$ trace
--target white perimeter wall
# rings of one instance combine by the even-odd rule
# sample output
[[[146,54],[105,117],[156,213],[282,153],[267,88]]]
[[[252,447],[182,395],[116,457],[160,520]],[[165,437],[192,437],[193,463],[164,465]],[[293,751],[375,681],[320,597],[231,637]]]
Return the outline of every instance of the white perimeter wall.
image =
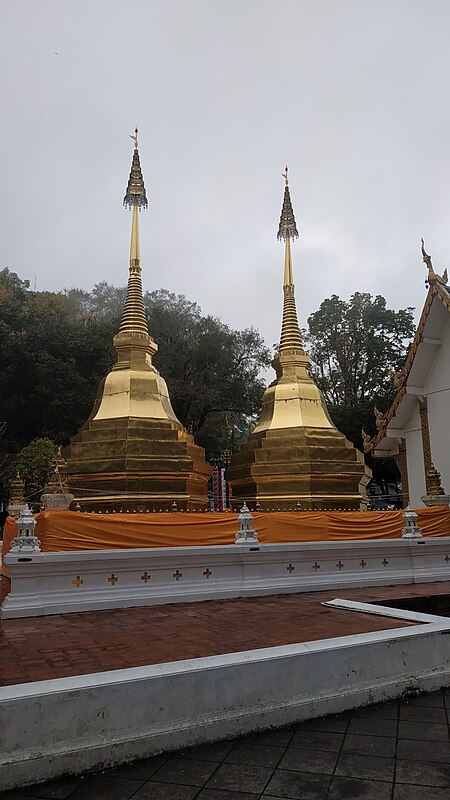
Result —
[[[4,558],[12,580],[12,587],[1,608],[1,618],[22,617],[169,603],[323,590],[340,587],[356,587],[450,580],[450,537],[413,539],[353,540],[334,542],[312,542],[285,544],[225,545],[204,547],[136,549],[128,550],[22,554],[10,553]]]

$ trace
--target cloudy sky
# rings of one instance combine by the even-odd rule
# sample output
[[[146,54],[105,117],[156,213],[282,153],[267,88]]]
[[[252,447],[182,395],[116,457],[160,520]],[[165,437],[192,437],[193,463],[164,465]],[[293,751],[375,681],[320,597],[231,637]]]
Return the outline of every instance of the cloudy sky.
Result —
[[[282,168],[289,164],[292,199],[301,237],[292,248],[300,324],[333,292],[347,299],[355,290],[383,294],[393,308],[423,305],[426,272],[419,253],[422,235],[438,272],[450,264],[450,51],[449,47],[450,7],[448,0],[99,0],[0,0],[1,194],[0,262],[41,289],[90,288],[100,280],[123,286],[127,278],[131,216],[121,207],[133,150],[128,134],[140,128],[140,153],[150,209],[141,216],[141,250],[144,289],[164,287],[198,301],[202,308],[236,327],[258,326],[269,345],[279,338],[283,252],[276,238],[283,191]]]

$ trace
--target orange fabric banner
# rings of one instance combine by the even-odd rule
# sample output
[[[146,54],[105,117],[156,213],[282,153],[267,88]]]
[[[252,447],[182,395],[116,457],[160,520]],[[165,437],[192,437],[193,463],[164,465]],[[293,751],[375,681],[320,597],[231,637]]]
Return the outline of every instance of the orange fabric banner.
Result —
[[[99,514],[49,510],[38,513],[35,534],[40,540],[42,552],[155,547],[196,546],[231,544],[239,527],[235,513],[189,513]],[[254,513],[254,527],[261,543],[270,543],[320,541],[341,541],[355,539],[399,538],[404,524],[402,510],[375,512],[288,512]],[[450,536],[450,509],[444,505],[439,507],[418,509],[418,523],[425,536]],[[9,551],[11,540],[18,534],[14,519],[8,518],[4,527],[3,556]]]

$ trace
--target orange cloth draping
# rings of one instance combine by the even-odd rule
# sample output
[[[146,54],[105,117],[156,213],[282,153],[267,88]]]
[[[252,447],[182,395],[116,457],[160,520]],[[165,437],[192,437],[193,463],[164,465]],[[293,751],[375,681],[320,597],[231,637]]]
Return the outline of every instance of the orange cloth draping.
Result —
[[[194,513],[98,514],[48,510],[38,514],[35,535],[40,539],[42,552],[133,548],[231,544],[238,529],[237,516],[233,513]],[[287,512],[254,513],[253,527],[258,533],[260,543],[304,542],[309,541],[341,541],[353,539],[367,539],[400,538],[403,525],[403,510],[375,512]],[[450,536],[450,509],[444,505],[439,507],[418,509],[418,522],[425,536]],[[14,519],[8,518],[4,527],[3,556],[9,551],[11,540],[18,534]]]

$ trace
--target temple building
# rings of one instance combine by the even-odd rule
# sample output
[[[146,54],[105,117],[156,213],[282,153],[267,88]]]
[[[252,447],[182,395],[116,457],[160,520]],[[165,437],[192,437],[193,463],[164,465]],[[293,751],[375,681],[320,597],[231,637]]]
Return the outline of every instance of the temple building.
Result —
[[[431,257],[426,253],[422,239],[422,257],[428,269],[427,283],[428,291],[417,329],[403,369],[392,376],[398,393],[386,414],[376,413],[378,433],[373,439],[365,437],[365,450],[375,457],[394,457],[401,473],[403,496],[403,504],[415,507],[448,504],[450,487],[450,291],[447,269],[441,277],[434,270]]]
[[[272,364],[276,373],[276,379],[267,389],[263,397],[262,412],[256,427],[239,453],[234,454],[227,476],[232,492],[232,505],[237,509],[245,500],[250,508],[265,510],[365,509],[367,505],[366,487],[372,473],[364,464],[364,457],[335,427],[329,415],[323,396],[309,373],[311,362],[303,347],[297,317],[290,241],[299,238],[291,202],[286,166],[284,198],[277,238],[285,242],[284,277],[284,299],[280,343]]]
[[[113,337],[114,365],[100,384],[90,417],[63,453],[67,461],[67,480],[71,491],[84,511],[203,510],[207,505],[207,483],[212,470],[205,461],[204,450],[195,444],[193,438],[178,420],[172,407],[166,383],[153,364],[153,358],[158,348],[149,333],[143,301],[139,237],[139,212],[148,205],[140,163],[136,128],[131,171],[123,204],[132,211],[132,219],[129,274],[126,297],[118,333]]]

